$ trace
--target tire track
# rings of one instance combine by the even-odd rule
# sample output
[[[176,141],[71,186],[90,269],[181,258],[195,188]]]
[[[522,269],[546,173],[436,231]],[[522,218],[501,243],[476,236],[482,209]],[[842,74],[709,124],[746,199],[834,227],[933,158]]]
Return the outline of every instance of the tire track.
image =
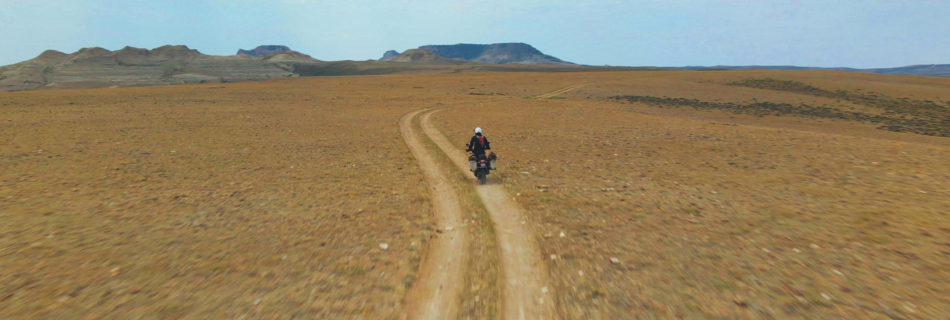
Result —
[[[580,88],[585,86],[590,83],[581,83],[566,87],[546,93],[535,96],[532,98],[539,99],[545,99],[554,97]]]
[[[413,126],[413,119],[426,108],[407,114],[400,119],[399,128],[412,154],[416,158],[427,184],[431,190],[434,208],[434,218],[437,228],[444,231],[431,240],[429,251],[422,262],[415,281],[407,294],[407,311],[408,319],[456,319],[458,314],[458,299],[463,279],[463,265],[469,237],[468,231],[461,227],[463,219],[462,211],[458,197],[444,169],[439,166],[431,150],[427,149]]]
[[[501,185],[488,184],[476,186],[476,190],[491,218],[500,249],[500,262],[502,269],[502,304],[501,311],[503,319],[551,319],[555,318],[554,294],[548,280],[548,274],[532,231],[525,225],[524,215],[519,207]],[[437,111],[430,111],[422,116],[420,123],[424,132],[452,161],[462,173],[467,175],[469,168],[466,154],[452,143],[430,123],[430,115]]]

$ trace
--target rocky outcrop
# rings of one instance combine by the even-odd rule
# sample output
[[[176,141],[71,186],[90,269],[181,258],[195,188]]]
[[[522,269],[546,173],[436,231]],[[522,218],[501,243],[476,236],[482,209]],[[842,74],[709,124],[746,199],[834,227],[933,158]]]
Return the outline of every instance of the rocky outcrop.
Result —
[[[239,49],[237,53],[239,55],[244,54],[257,57],[261,57],[269,55],[274,53],[290,51],[292,50],[289,47],[281,45],[262,45],[250,50]]]
[[[33,59],[11,65],[0,67],[0,90],[7,91],[49,88],[77,88],[213,82],[260,80],[297,76],[293,71],[297,65],[321,63],[312,57],[293,51],[283,51],[273,52],[261,57],[247,55],[221,56],[206,55],[182,45],[174,46],[163,46],[152,50],[129,47],[114,51],[97,47],[85,48],[70,54],[49,50]]]
[[[380,59],[377,60],[383,61],[387,61],[396,56],[400,54],[398,51],[392,50],[388,50],[390,51],[386,51]]]
[[[310,63],[318,61],[310,56],[305,54],[300,53],[295,51],[279,51],[264,56],[261,58],[265,61],[277,63]]]
[[[543,53],[530,45],[523,43],[497,43],[495,44],[466,44],[444,45],[428,45],[419,47],[419,49],[424,49],[443,57],[448,58],[495,64],[541,64],[572,65],[574,64]]]
[[[422,49],[410,49],[400,54],[390,58],[388,61],[418,64],[463,64],[467,62],[465,61],[454,59],[446,58],[435,54],[430,51]]]

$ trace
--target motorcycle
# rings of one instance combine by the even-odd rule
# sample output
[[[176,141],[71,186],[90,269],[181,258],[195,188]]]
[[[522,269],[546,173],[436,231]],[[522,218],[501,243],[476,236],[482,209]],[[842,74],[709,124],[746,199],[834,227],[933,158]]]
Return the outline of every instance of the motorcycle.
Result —
[[[497,170],[496,163],[497,157],[493,151],[489,155],[481,154],[477,155],[473,154],[469,156],[470,169],[478,180],[480,184],[485,184],[487,181],[487,176],[491,170]]]

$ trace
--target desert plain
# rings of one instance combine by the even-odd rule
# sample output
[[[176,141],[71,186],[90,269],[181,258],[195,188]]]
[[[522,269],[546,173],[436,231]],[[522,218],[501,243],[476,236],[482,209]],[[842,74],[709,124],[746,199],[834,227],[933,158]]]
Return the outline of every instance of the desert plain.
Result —
[[[506,269],[498,222],[469,174],[452,165],[458,159],[424,129],[436,130],[461,152],[475,125],[483,128],[499,158],[499,169],[489,176],[489,185],[505,190],[520,211],[524,234],[536,245],[547,308],[562,319],[743,318],[941,319],[950,311],[950,79],[825,71],[653,71],[601,72],[473,72],[289,78],[269,81],[144,87],[0,92],[0,313],[5,318],[153,319],[194,318],[289,319],[293,318],[412,319],[413,285],[430,274],[422,273],[432,243],[455,231],[467,234],[453,316],[464,319],[506,318]],[[465,221],[451,230],[440,227],[432,189],[406,139],[407,133],[419,137],[447,177]]]

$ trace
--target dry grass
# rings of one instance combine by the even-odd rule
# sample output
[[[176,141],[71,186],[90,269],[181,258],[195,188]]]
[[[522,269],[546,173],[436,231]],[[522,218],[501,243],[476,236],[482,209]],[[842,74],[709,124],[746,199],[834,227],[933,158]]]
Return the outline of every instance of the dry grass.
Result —
[[[464,142],[475,124],[486,130],[503,162],[498,175],[536,222],[544,255],[555,255],[550,264],[562,316],[569,318],[684,317],[935,318],[948,313],[950,281],[947,241],[950,237],[950,223],[946,208],[950,207],[950,146],[948,139],[878,131],[863,123],[778,117],[757,117],[683,109],[667,109],[605,101],[606,96],[633,94],[706,100],[798,102],[790,99],[822,99],[783,92],[731,89],[723,84],[751,76],[734,72],[672,72],[658,73],[563,75],[522,79],[549,83],[550,91],[565,86],[564,82],[594,82],[559,99],[531,100],[518,97],[486,99],[477,118],[466,107],[437,114],[436,120],[451,138]],[[874,89],[896,97],[907,94],[914,81],[889,92],[883,85]],[[794,79],[803,73],[772,72],[767,77]]]
[[[566,318],[690,317],[763,318],[936,318],[949,313],[950,218],[950,139],[881,130],[874,123],[784,116],[763,116],[609,101],[610,96],[646,96],[749,105],[752,101],[837,107],[881,115],[881,108],[797,92],[728,85],[748,78],[795,81],[828,91],[873,92],[889,97],[950,104],[950,79],[813,71],[642,71],[590,73],[475,73],[312,78],[218,85],[0,93],[0,314],[13,318],[398,318],[405,294],[431,235],[429,193],[398,132],[397,121],[405,112],[425,107],[455,107],[434,115],[434,122],[462,147],[474,125],[484,127],[502,161],[494,174],[527,211],[552,274],[560,313]],[[458,185],[478,234],[461,309],[467,318],[492,317],[498,308],[497,259],[489,225],[462,180]],[[587,85],[547,99],[528,98],[581,83]]]
[[[3,160],[0,178],[0,313],[13,318],[210,318],[280,318],[299,317],[396,318],[402,310],[404,292],[412,280],[429,234],[430,203],[420,175],[394,124],[401,115],[416,105],[398,100],[403,91],[378,89],[374,79],[326,79],[216,85],[7,93],[0,94],[0,156]],[[379,243],[389,243],[389,250],[380,250]]]

